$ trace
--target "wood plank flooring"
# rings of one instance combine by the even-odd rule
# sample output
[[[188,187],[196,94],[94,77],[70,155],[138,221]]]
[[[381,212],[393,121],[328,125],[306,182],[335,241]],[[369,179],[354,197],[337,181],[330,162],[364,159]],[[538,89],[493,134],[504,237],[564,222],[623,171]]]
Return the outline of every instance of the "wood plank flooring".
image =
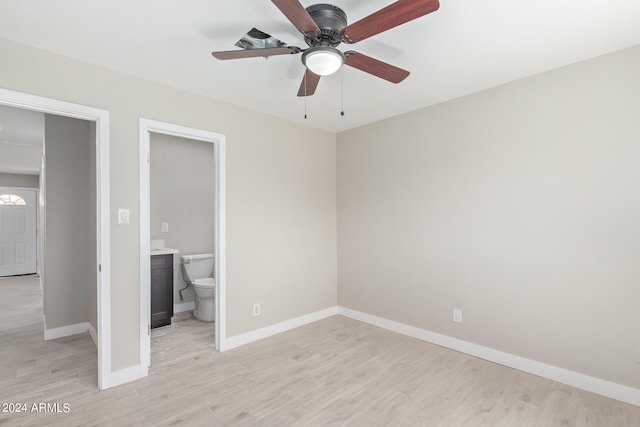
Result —
[[[97,356],[95,346],[88,334],[43,342],[41,296],[37,278],[0,279],[0,404],[26,403],[30,410],[33,403],[59,404],[60,413],[0,413],[0,426],[237,426],[604,426],[640,426],[640,408],[573,388],[342,317],[336,316],[221,354],[213,351],[213,326],[182,314],[175,317],[173,326],[155,329],[152,334],[152,367],[147,378],[104,391],[97,391]],[[64,414],[64,403],[69,405],[69,412]]]

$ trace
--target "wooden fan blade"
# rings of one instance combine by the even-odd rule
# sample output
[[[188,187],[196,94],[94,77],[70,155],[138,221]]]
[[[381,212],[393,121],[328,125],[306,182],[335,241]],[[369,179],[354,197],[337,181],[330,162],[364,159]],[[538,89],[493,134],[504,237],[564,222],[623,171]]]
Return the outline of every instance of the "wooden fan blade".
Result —
[[[315,74],[307,69],[304,76],[299,89],[297,96],[299,97],[310,96],[314,94],[318,84],[321,76]]]
[[[394,83],[399,83],[409,76],[410,72],[368,56],[353,51],[344,52],[347,57],[345,64],[360,70]]]
[[[365,39],[435,11],[439,8],[439,0],[400,0],[350,25],[345,28],[342,37],[342,41],[346,43],[354,43]]]
[[[316,23],[298,0],[271,0],[299,31],[306,33],[312,33],[320,31]]]
[[[270,48],[251,49],[243,50],[224,51],[216,52],[212,52],[212,55],[216,58],[220,60],[239,59],[243,58],[266,57],[280,55],[300,53],[300,48],[292,46],[286,46],[288,47]]]

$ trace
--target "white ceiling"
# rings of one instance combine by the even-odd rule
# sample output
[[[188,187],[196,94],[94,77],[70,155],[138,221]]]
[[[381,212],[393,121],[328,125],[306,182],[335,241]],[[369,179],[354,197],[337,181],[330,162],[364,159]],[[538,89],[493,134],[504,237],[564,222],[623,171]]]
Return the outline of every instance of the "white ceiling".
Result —
[[[211,0],[0,0],[0,36],[125,73],[134,75],[333,132],[337,132],[362,125],[640,43],[640,0],[441,0],[441,10],[341,50],[355,50],[411,71],[411,75],[402,83],[395,85],[349,67],[321,80],[315,95],[306,99],[308,119],[304,120],[305,100],[296,96],[304,70],[298,55],[223,61],[215,60],[209,53],[215,50],[232,50],[236,41],[253,26],[294,46],[307,47],[299,34],[270,0],[215,1]],[[333,4],[345,10],[351,23],[389,4],[392,0],[333,0]],[[340,116],[342,78],[344,82],[344,117]],[[318,1],[301,0],[305,7]]]

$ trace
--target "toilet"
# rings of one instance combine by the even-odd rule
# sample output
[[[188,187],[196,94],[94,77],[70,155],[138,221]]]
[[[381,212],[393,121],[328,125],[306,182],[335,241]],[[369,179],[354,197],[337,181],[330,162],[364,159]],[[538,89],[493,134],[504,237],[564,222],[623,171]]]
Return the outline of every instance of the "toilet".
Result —
[[[214,262],[214,254],[192,254],[192,255],[182,255],[182,272],[185,282],[193,286],[197,297],[196,304],[196,308],[193,313],[196,318],[201,320],[210,322],[215,320],[215,279],[213,278]]]

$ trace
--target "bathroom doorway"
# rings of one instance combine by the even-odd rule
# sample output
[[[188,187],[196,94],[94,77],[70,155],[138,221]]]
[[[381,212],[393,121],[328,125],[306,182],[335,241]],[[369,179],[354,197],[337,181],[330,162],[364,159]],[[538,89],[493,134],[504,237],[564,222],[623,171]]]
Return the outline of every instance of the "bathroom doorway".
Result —
[[[151,249],[159,245],[170,246],[169,252],[173,251],[174,304],[176,319],[184,319],[195,306],[195,294],[191,288],[183,289],[181,301],[179,290],[184,288],[180,263],[180,255],[196,253],[214,253],[215,291],[215,322],[200,327],[210,327],[214,332],[210,345],[219,351],[224,350],[226,313],[225,306],[225,147],[224,135],[146,119],[140,119],[140,315],[140,346],[141,363],[145,368],[150,366],[151,356],[150,296],[151,292]],[[150,160],[157,155],[156,161],[164,162],[162,166],[172,169],[167,159],[176,163],[173,169],[184,170],[185,164],[177,165],[189,161],[184,152],[171,155],[170,150],[181,144],[185,152],[210,157],[202,160],[200,166],[212,169],[190,176],[198,181],[207,180],[211,181],[195,185],[200,192],[209,192],[198,200],[197,194],[189,194],[189,189],[185,187],[187,180],[182,183],[184,194],[179,192],[177,197],[186,197],[184,201],[166,200],[161,187],[177,185],[176,178],[169,173],[163,178],[152,180]],[[152,193],[154,204],[172,204],[161,213],[152,211]],[[199,215],[189,215],[189,210],[200,210]],[[209,221],[204,220],[209,215]]]

